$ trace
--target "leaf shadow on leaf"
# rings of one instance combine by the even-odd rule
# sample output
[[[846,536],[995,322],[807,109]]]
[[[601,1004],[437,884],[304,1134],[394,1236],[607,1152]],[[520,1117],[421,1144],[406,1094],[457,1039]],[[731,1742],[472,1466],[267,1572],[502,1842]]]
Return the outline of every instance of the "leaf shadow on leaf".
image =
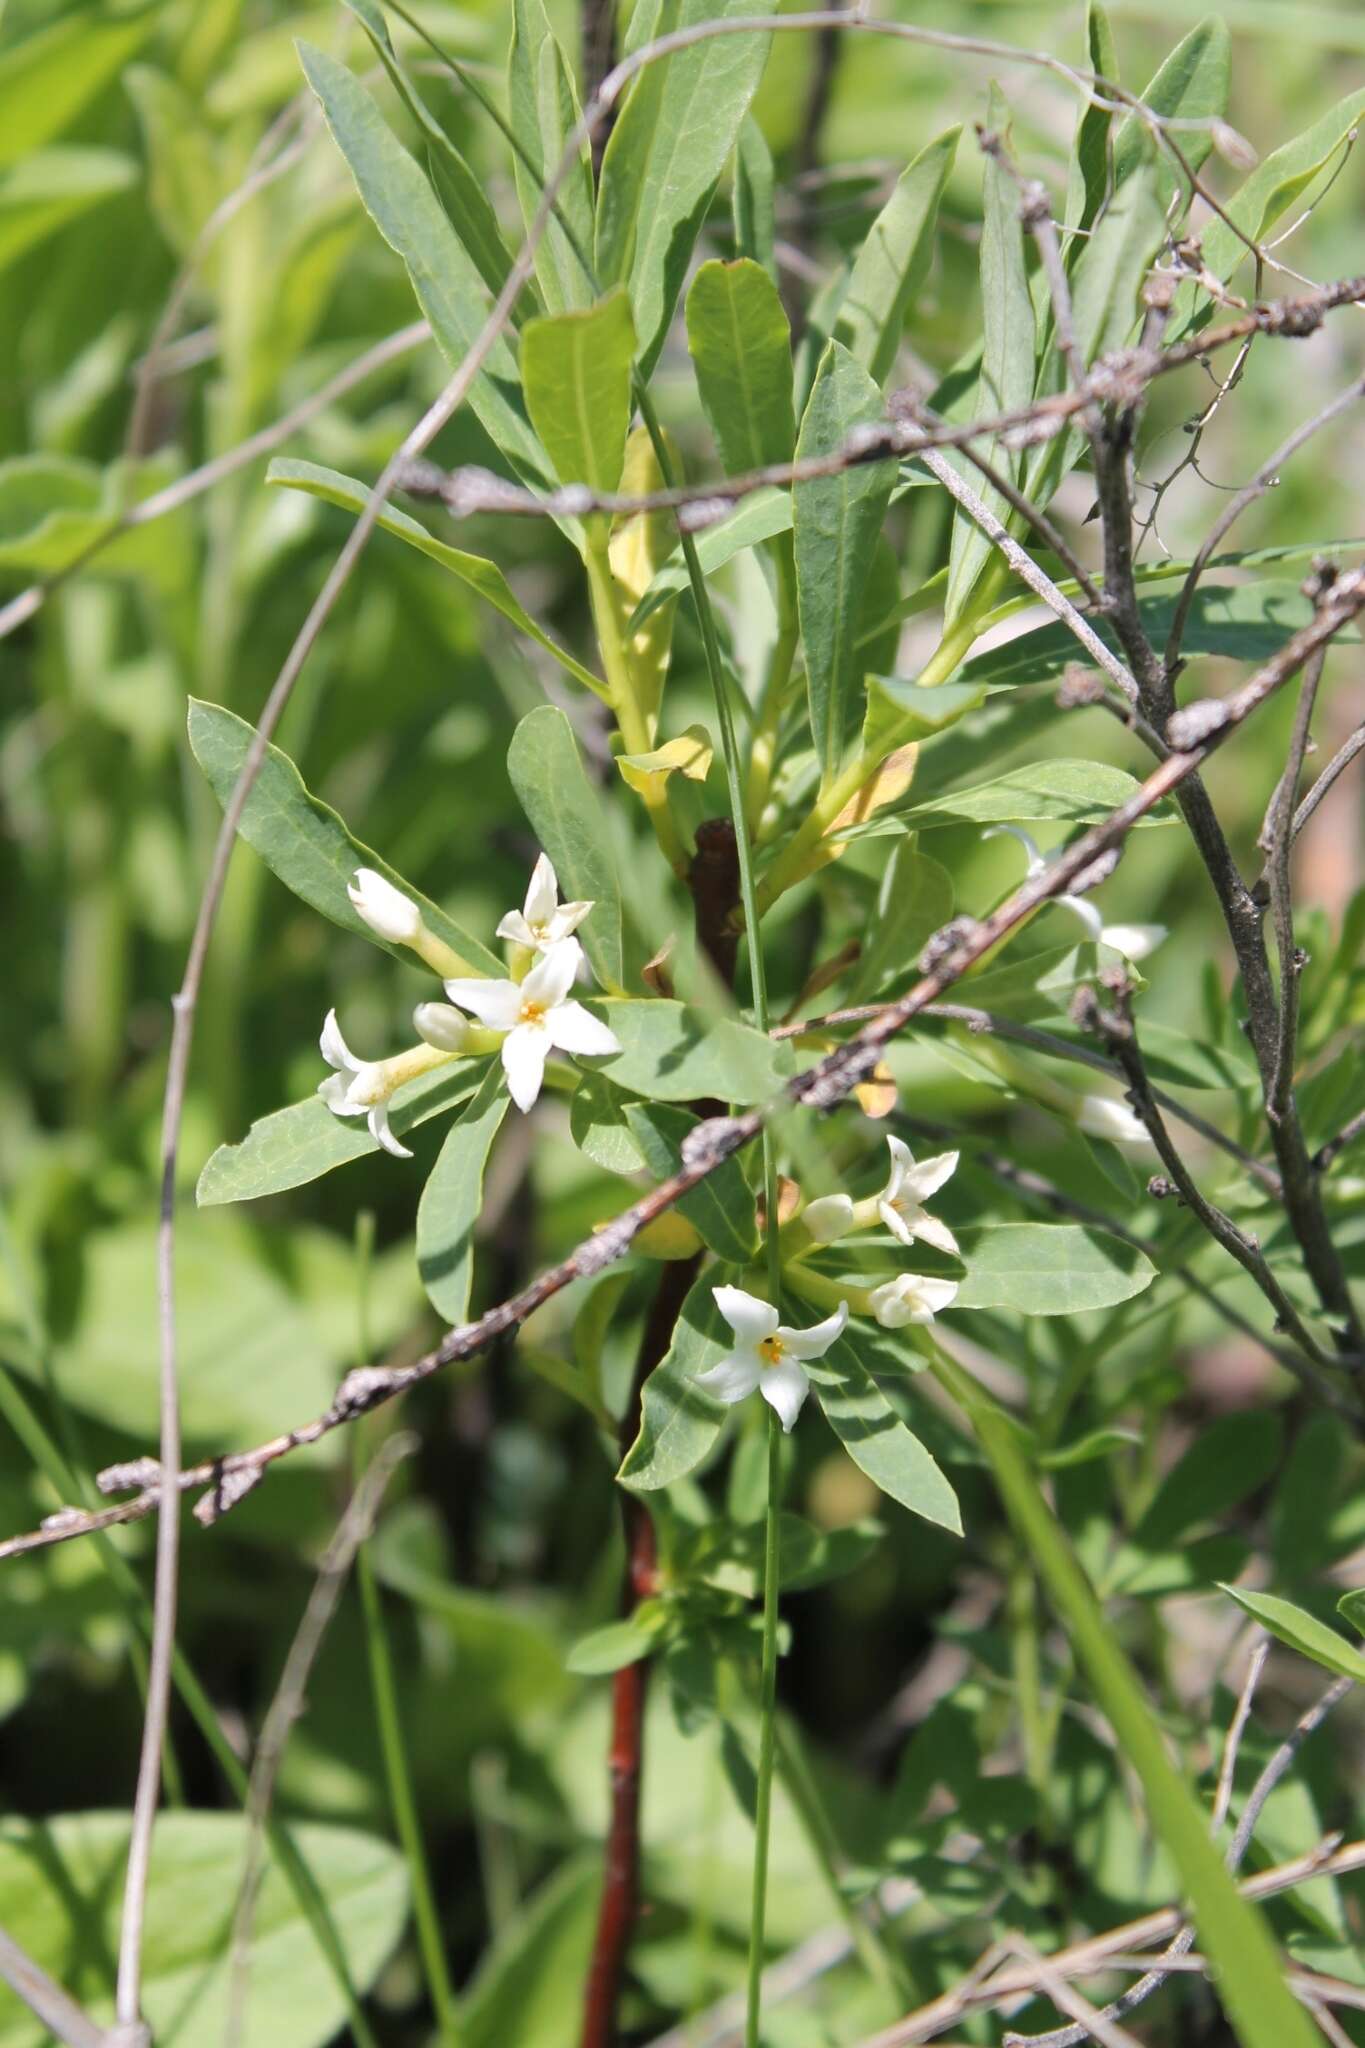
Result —
[[[105,1913],[122,1885],[125,1863],[118,1843],[111,1843],[107,1866],[99,1872],[97,1883],[88,1890],[81,1888],[64,1860],[58,1843],[45,1821],[31,1822],[22,1841],[10,1846],[29,1858],[68,1908],[70,1940],[65,1962],[65,1982],[76,1987],[88,1976],[96,1983],[114,1980],[116,1955],[107,1935]]]

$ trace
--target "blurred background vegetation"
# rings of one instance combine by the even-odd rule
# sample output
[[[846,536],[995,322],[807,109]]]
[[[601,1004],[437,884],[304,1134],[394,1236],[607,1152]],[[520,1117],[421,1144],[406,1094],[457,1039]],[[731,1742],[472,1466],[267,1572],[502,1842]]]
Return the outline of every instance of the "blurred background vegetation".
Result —
[[[345,513],[264,485],[264,456],[103,552],[0,645],[0,819],[6,974],[0,1009],[0,1525],[23,1530],[72,1491],[53,1483],[152,1447],[156,1429],[153,1244],[157,1136],[170,1010],[218,812],[184,745],[186,700],[201,696],[253,719],[349,524]],[[171,0],[137,9],[8,0],[0,28],[0,603],[67,564],[115,513],[264,429],[417,314],[402,269],[365,220],[342,162],[303,103],[292,38],[303,34],[364,70],[369,48],[344,10],[253,0]],[[605,1804],[605,1685],[565,1675],[564,1645],[611,1614],[618,1576],[616,1511],[590,1418],[529,1369],[525,1352],[607,1324],[609,1354],[628,1371],[643,1290],[614,1278],[590,1298],[574,1289],[511,1347],[422,1388],[404,1419],[419,1433],[374,1546],[445,1929],[458,1977],[501,1935],[469,2038],[544,2048],[572,2039]],[[558,684],[441,570],[377,534],[295,693],[280,742],[369,844],[477,931],[520,898],[533,849],[505,774],[515,720]],[[295,1195],[181,1219],[182,1375],[189,1451],[230,1450],[314,1413],[358,1356],[417,1354],[433,1336],[408,1241],[416,1190],[438,1144],[435,1125],[415,1134],[416,1165],[352,1166]],[[792,1598],[782,1691],[832,1772],[849,1849],[928,1702],[961,1719],[963,1803],[1010,1663],[1002,1607],[1009,1546],[981,1474],[957,1464],[969,1545],[894,1515],[875,1555],[843,1582]],[[0,1594],[0,1803],[19,1816],[127,1806],[135,1774],[149,1528],[118,1538],[132,1581],[90,1543],[7,1566]],[[187,1190],[213,1146],[316,1085],[321,1016],[337,1004],[354,1043],[394,1044],[425,983],[320,921],[239,853],[205,984],[182,1153]],[[780,168],[779,222],[799,299],[857,239],[904,163],[950,120],[983,120],[989,65],[923,49],[849,40],[818,136],[807,134],[814,46],[779,37],[756,109]],[[280,1471],[218,1531],[187,1533],[181,1642],[232,1748],[246,1754],[347,1489],[345,1432]],[[711,1751],[686,1750],[661,1698],[648,1754],[649,1917],[632,2017],[642,2026],[732,1983],[747,1916],[748,1835]],[[1161,509],[1160,541],[1180,554],[1297,420],[1362,366],[1362,316],[1349,310],[1295,352],[1262,349]],[[1265,1356],[1197,1310],[1115,1347],[1103,1370],[1161,1421],[1125,1468],[1093,1487],[1138,1499],[1178,1448],[1263,1395]],[[1365,18],[1357,7],[1233,0],[1233,122],[1264,153],[1365,79]],[[389,1834],[360,1601],[346,1596],[282,1767],[280,1810]],[[511,1129],[491,1179],[479,1290],[491,1302],[619,1206],[620,1189],[572,1148],[550,1112],[535,1146]],[[1197,1025],[1209,962],[1229,981],[1221,924],[1178,833],[1143,834],[1106,896],[1106,912],[1172,927],[1147,1004],[1165,1023]],[[1080,1768],[1099,1738],[1077,1719],[1070,1833],[1093,1890],[1071,1908],[1099,1925],[1169,1895],[1115,1775]],[[443,376],[428,343],[398,356],[289,439],[286,450],[370,479]],[[979,158],[963,145],[928,286],[909,323],[906,375],[944,370],[978,331]],[[1241,547],[1358,533],[1365,423],[1357,413],[1300,459],[1237,530]],[[1034,1164],[1081,1195],[1098,1185],[1074,1135],[970,1080],[926,1041],[895,1056],[907,1107],[1024,1138]],[[1273,1538],[1307,1570],[1365,1541],[1357,1454],[1314,1425]],[[498,558],[535,616],[580,650],[588,630],[576,560],[547,524],[511,521],[463,528],[460,543]],[[1361,807],[1344,784],[1305,837],[1299,877],[1310,953],[1326,961],[1361,873]],[[1132,1624],[1157,1659],[1168,1713],[1206,1696],[1237,1621],[1172,1599]],[[1293,709],[1287,695],[1210,775],[1236,847],[1249,856]],[[1079,8],[943,1],[926,19],[1082,59]],[[1020,157],[1060,187],[1075,103],[1040,71],[1005,77]],[[1314,280],[1362,269],[1358,159],[1283,254]],[[867,1484],[817,1431],[796,1439],[804,1511],[833,1528],[873,1512]],[[779,1814],[771,1936],[782,1945],[825,1923],[829,1908],[787,1812]],[[498,90],[510,24],[505,6],[420,4],[419,20]],[[508,219],[515,214],[502,146],[432,60],[427,93]],[[1139,87],[1193,16],[1178,0],[1114,7],[1124,82]],[[962,829],[939,837],[964,905],[988,903],[1018,873],[1018,849]],[[202,1731],[177,1708],[173,1792],[200,1809],[234,1804]],[[1140,473],[1156,483],[1184,454],[1194,379],[1155,391]],[[400,1944],[377,1987],[384,2040],[428,2038],[413,1951]],[[661,406],[695,475],[710,457],[676,337],[657,376]],[[901,566],[908,591],[945,557],[942,494],[911,493]],[[1139,759],[1097,713],[1059,715],[1048,749]],[[801,985],[810,954],[799,896],[771,942],[780,1000]],[[1279,1831],[1287,1855],[1344,1816],[1337,1779],[1321,1816],[1301,1785]],[[1321,715],[1323,757],[1361,715],[1352,654]],[[673,657],[681,728],[689,692],[705,714],[698,641],[684,617]],[[1266,1539],[1258,1507],[1269,1417],[1247,1438],[1245,1544]],[[443,462],[493,459],[467,413],[437,443]],[[151,377],[139,368],[189,264],[176,326]],[[224,202],[282,148],[289,161],[224,218]],[[701,1887],[714,1915],[701,1940],[687,1913]],[[1072,478],[1061,506],[1083,520],[1086,481]],[[538,1915],[528,1947],[515,1932],[528,1899]]]

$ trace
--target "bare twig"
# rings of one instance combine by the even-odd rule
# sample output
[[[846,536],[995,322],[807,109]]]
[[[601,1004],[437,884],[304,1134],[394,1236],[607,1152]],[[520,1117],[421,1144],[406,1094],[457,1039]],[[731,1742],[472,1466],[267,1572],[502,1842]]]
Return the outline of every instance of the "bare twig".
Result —
[[[1274,1124],[1288,1115],[1293,1087],[1301,976],[1306,960],[1295,943],[1291,882],[1292,824],[1300,777],[1310,738],[1312,719],[1325,656],[1320,653],[1305,667],[1285,766],[1272,796],[1258,843],[1266,857],[1266,880],[1273,917],[1280,974],[1279,1022],[1272,1076],[1266,1095],[1266,1113]]]
[[[1064,892],[1205,761],[1262,703],[1300,671],[1306,661],[1365,606],[1365,567],[1344,573],[1319,613],[1241,688],[1226,699],[1189,708],[1188,744],[1170,754],[1128,798],[981,921],[953,926],[920,981],[848,1041],[789,1082],[778,1102],[704,1122],[688,1135],[681,1169],[624,1211],[556,1266],[470,1324],[454,1329],[427,1355],[402,1368],[362,1368],[347,1376],[325,1414],[250,1451],[235,1453],[177,1474],[181,1491],[264,1472],[276,1460],[379,1406],[452,1363],[475,1356],[571,1283],[603,1270],[624,1254],[640,1231],[758,1135],[771,1111],[787,1105],[827,1111],[873,1073],[886,1045],[1044,903]],[[63,1511],[38,1531],[0,1544],[0,1560],[87,1533],[89,1519],[75,1509]],[[132,1484],[142,1489],[120,1518],[132,1522],[154,1511],[160,1483],[153,1460],[118,1468],[110,1488]]]
[[[1322,1145],[1314,1156],[1312,1162],[1315,1172],[1325,1172],[1340,1154],[1354,1144],[1365,1132],[1365,1109],[1355,1115],[1334,1137]]]
[[[262,1852],[264,1833],[285,1748],[292,1729],[306,1709],[308,1682],[358,1549],[369,1537],[386,1487],[399,1462],[417,1448],[417,1439],[407,1432],[387,1437],[364,1473],[325,1552],[259,1736],[248,1785],[246,1812],[247,1842],[232,1931],[229,1961],[229,1989],[224,2048],[237,2048],[243,2037],[249,1981],[252,1926],[264,1868]]]
[[[1230,500],[1201,543],[1183,583],[1175,607],[1163,657],[1167,672],[1175,672],[1189,612],[1200,578],[1228,532],[1245,511],[1277,483],[1279,471],[1301,447],[1359,401],[1365,392],[1365,377],[1356,379],[1309,420],[1300,424],[1263,463],[1252,478]]]
[[[1298,806],[1293,819],[1292,835],[1296,840],[1338,778],[1365,748],[1365,722],[1356,728],[1329,763],[1324,767]]]
[[[4,1932],[0,1929],[0,1977],[64,2048],[108,2048],[107,2036],[62,1989]]]

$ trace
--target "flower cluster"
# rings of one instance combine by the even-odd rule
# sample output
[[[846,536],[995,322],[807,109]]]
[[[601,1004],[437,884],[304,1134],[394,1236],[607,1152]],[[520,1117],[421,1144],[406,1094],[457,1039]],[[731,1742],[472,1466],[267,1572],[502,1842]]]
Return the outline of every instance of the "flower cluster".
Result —
[[[574,933],[593,907],[591,900],[561,904],[554,867],[543,853],[535,865],[522,910],[507,912],[496,931],[529,957],[519,980],[454,976],[443,982],[449,1003],[419,1003],[413,1017],[420,1044],[386,1060],[360,1060],[347,1046],[333,1011],[328,1013],[319,1046],[332,1071],[317,1091],[338,1117],[365,1117],[372,1137],[393,1156],[411,1157],[389,1127],[390,1100],[399,1086],[465,1053],[484,1049],[468,1019],[472,1016],[499,1046],[511,1098],[523,1112],[531,1110],[540,1093],[551,1050],[598,1057],[621,1050],[615,1035],[569,995],[576,980],[587,971],[582,948]],[[418,906],[375,870],[361,868],[348,887],[348,897],[361,919],[385,941],[410,946],[432,965],[440,961],[440,944],[427,929]]]

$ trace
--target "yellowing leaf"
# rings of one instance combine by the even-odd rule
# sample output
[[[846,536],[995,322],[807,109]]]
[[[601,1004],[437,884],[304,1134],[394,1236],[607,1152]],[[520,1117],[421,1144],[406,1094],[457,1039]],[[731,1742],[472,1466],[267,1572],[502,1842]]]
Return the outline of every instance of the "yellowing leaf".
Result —
[[[856,1086],[854,1092],[859,1106],[868,1118],[878,1120],[889,1116],[896,1106],[898,1098],[897,1084],[885,1062],[879,1062],[870,1079]]]
[[[629,619],[678,543],[677,526],[672,512],[659,511],[616,516],[612,525],[607,557],[625,621]],[[642,705],[650,717],[656,715],[669,660],[676,597],[653,609],[629,642],[628,651]],[[648,430],[637,426],[627,439],[620,486],[621,494],[636,497],[652,494],[663,488],[665,480]],[[674,476],[681,476],[681,461],[671,441],[664,436]]]
[[[704,781],[710,769],[714,749],[705,728],[698,725],[649,752],[618,757],[617,766],[629,786],[648,801],[666,782],[669,775],[676,772],[693,781]]]
[[[865,822],[879,810],[899,799],[909,788],[914,776],[918,748],[912,743],[896,750],[886,757],[872,777],[839,813],[827,830],[825,837],[834,840],[839,834]]]

